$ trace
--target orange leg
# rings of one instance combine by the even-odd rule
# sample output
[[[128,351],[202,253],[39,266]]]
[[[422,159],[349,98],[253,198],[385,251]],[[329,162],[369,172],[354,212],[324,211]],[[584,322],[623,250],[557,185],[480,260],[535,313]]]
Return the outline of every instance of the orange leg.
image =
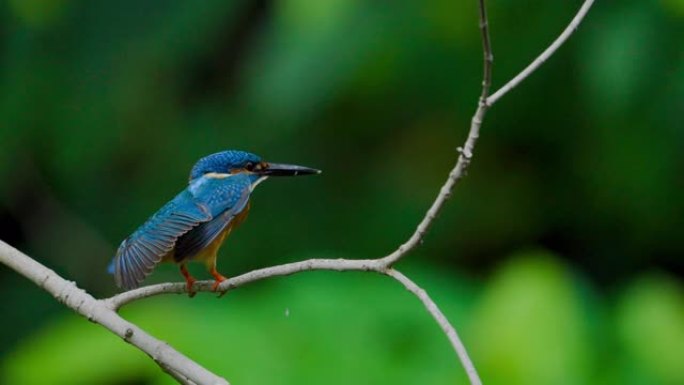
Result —
[[[212,291],[216,291],[221,282],[225,281],[227,278],[220,274],[216,269],[215,265],[213,265],[210,269],[210,274],[214,277],[215,281],[212,287]]]
[[[180,270],[186,281],[186,286],[188,293],[189,297],[194,297],[196,293],[193,289],[193,284],[194,284],[196,280],[191,276],[184,263],[180,265]]]

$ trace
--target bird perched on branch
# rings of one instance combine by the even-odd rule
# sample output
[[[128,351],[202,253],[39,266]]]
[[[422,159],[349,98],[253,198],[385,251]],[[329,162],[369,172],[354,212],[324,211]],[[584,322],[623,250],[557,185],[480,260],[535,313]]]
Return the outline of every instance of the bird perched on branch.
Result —
[[[247,216],[250,206],[250,194],[257,185],[269,177],[319,174],[320,170],[294,165],[270,163],[251,153],[231,150],[213,154],[200,159],[191,170],[188,187],[160,209],[132,234],[122,242],[108,269],[114,276],[117,286],[127,290],[136,288],[159,262],[172,261],[179,264],[181,272],[185,278],[190,296],[194,295],[192,287],[195,280],[186,269],[186,262],[194,260],[203,262],[215,280],[213,290],[217,289],[219,284],[226,279],[216,269],[217,252],[225,239]]]

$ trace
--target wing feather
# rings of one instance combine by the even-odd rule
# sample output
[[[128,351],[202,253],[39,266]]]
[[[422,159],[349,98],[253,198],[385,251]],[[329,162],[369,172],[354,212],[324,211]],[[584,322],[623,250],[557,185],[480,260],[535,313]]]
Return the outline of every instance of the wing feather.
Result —
[[[127,290],[138,287],[140,283],[162,259],[168,253],[173,249],[178,238],[202,223],[210,221],[212,217],[207,207],[198,201],[186,190],[180,194],[150,218],[120,245],[113,262],[113,271],[117,286]]]
[[[246,206],[251,192],[251,181],[249,176],[239,174],[226,178],[204,178],[190,186],[152,216],[130,236],[121,243],[109,268],[110,273],[114,274],[116,284],[121,288],[128,290],[138,287],[140,283],[166,255],[173,251],[174,258],[178,261],[193,257],[214,240]]]

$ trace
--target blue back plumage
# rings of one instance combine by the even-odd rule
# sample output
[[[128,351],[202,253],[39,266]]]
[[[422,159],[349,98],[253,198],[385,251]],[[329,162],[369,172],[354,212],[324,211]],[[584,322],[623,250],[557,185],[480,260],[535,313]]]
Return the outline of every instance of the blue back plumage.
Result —
[[[191,258],[214,240],[217,235],[229,225],[231,220],[246,207],[251,191],[253,176],[245,174],[227,175],[225,168],[221,171],[207,171],[191,180],[189,186],[151,217],[121,244],[110,267],[118,286],[127,289],[135,288],[167,254],[174,250],[174,260],[179,261]],[[198,162],[193,170],[204,167],[218,167],[220,158],[231,156],[237,161],[255,159],[251,154],[234,151],[228,151],[204,158]],[[231,167],[230,163],[223,163],[223,167]],[[222,175],[205,174],[218,172]]]
[[[193,166],[190,175],[190,181],[194,180],[208,173],[228,173],[233,169],[243,168],[248,162],[257,163],[261,161],[260,157],[254,154],[247,152],[235,150],[229,150],[212,154],[202,158]]]
[[[191,258],[210,244],[230,224],[234,217],[244,210],[248,202],[251,190],[252,177],[244,174],[239,174],[226,178],[205,178],[198,180],[197,186],[192,184],[189,188],[200,200],[206,204],[212,214],[212,220],[199,225],[178,239],[175,250],[174,259],[178,262]]]

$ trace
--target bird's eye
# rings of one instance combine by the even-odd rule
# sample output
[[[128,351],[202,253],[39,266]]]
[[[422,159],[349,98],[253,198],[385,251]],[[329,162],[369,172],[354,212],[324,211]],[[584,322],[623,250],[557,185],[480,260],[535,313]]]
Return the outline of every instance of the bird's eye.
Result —
[[[255,166],[253,162],[248,162],[247,164],[246,162],[245,168],[246,170],[251,171],[253,170]]]

